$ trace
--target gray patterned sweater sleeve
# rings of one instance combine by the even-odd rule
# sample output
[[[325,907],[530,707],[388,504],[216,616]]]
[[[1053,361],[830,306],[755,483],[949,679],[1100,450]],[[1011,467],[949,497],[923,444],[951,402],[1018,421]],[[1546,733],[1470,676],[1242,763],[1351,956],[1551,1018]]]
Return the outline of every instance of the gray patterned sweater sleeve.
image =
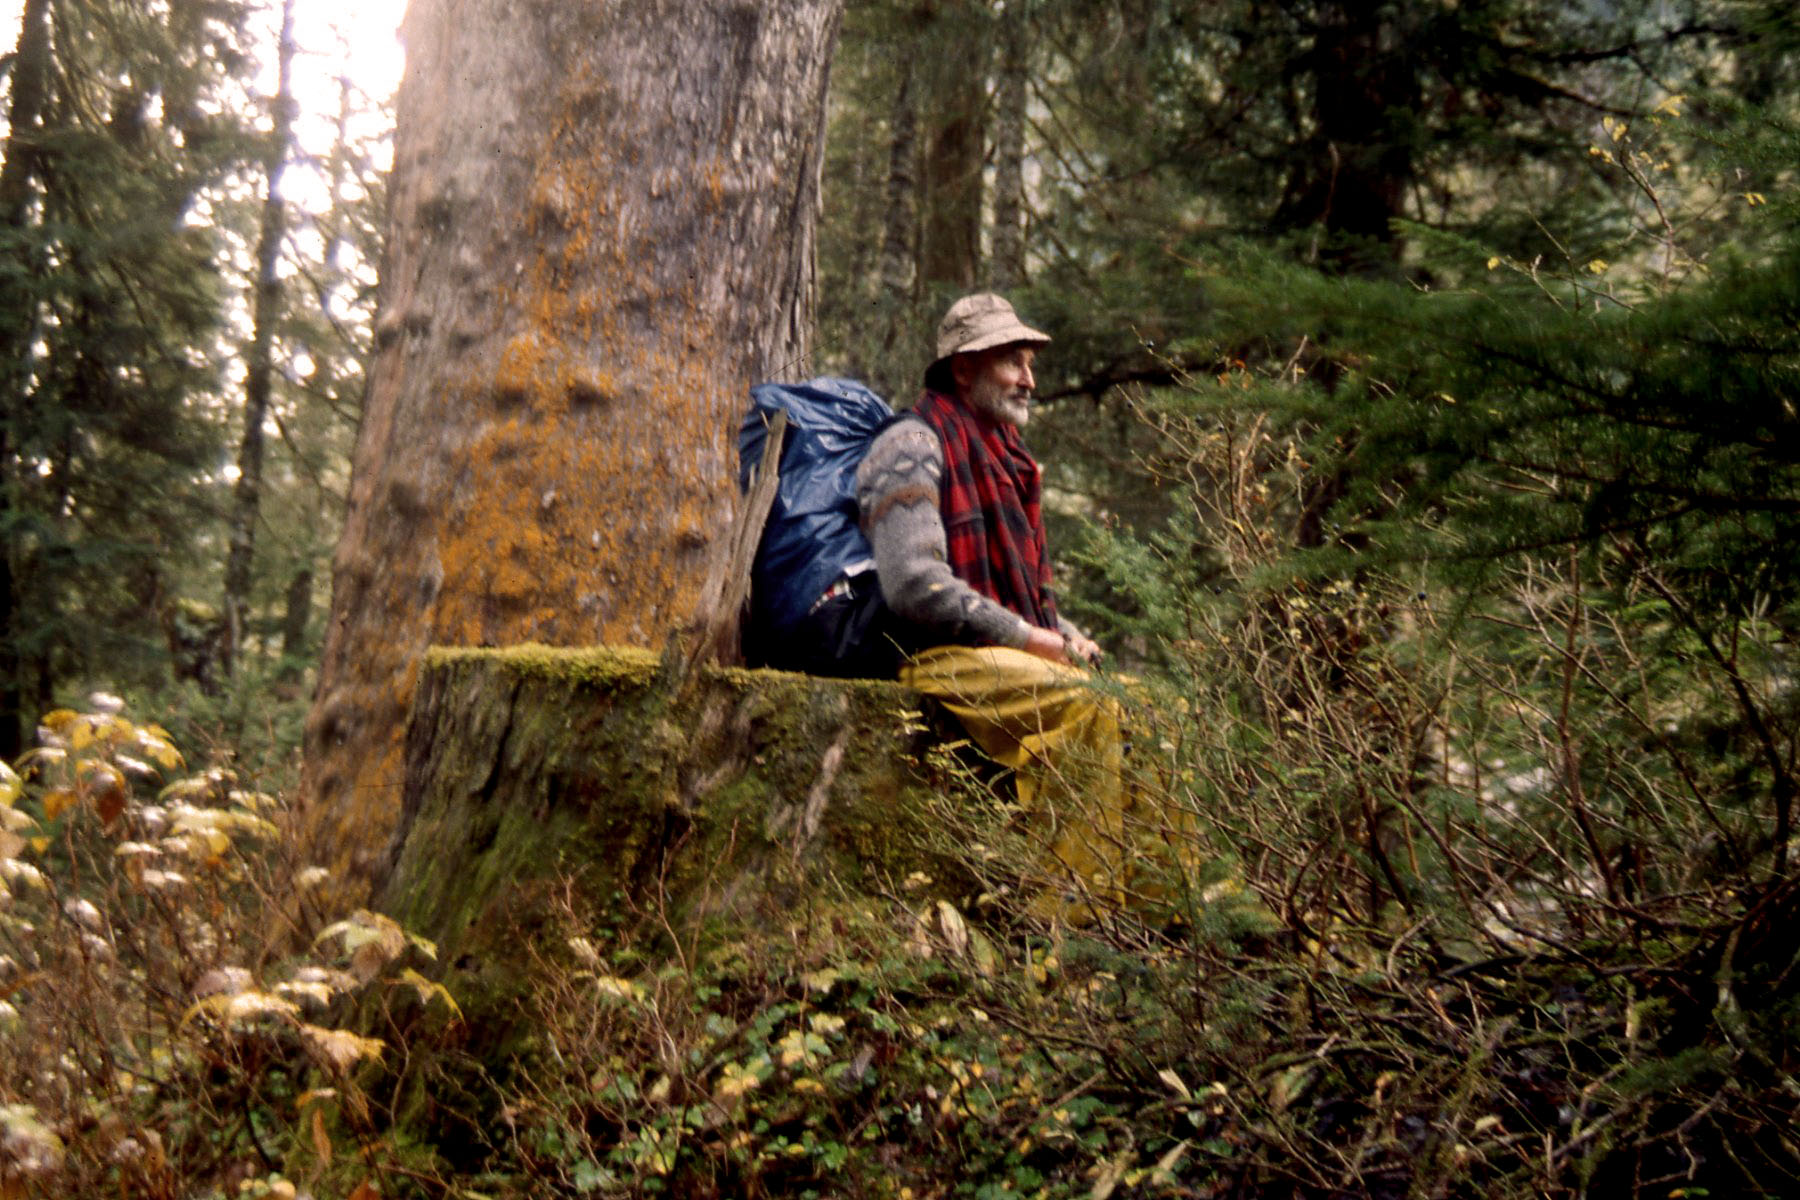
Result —
[[[955,576],[947,564],[947,540],[939,508],[940,482],[944,468],[943,450],[935,432],[918,419],[902,419],[878,435],[857,471],[856,489],[862,527],[873,548],[880,589],[887,604],[899,617],[942,636],[946,643],[988,643],[1018,648],[1024,645],[1031,627],[1021,616],[979,594]]]

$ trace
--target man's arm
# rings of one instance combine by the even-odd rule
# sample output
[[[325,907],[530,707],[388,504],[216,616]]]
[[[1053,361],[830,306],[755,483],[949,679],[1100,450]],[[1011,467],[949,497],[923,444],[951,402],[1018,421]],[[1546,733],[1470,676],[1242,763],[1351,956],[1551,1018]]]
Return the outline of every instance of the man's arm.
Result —
[[[858,469],[856,487],[862,527],[872,546],[882,596],[895,615],[953,643],[992,643],[1044,654],[1045,639],[1054,640],[1060,656],[1062,639],[1052,631],[1036,629],[1017,614],[976,592],[952,573],[947,561],[947,539],[940,511],[940,482],[944,468],[943,450],[935,431],[918,419],[901,419],[879,434]]]

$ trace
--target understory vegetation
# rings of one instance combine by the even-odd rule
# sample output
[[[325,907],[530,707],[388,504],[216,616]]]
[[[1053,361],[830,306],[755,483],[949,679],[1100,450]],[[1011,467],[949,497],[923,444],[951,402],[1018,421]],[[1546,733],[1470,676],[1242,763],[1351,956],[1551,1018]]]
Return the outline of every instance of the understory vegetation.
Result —
[[[35,748],[0,773],[0,1182],[2,1196],[287,1196],[329,1180],[328,1195],[393,1195],[391,1126],[359,1079],[358,1065],[382,1058],[386,992],[392,987],[455,1012],[447,995],[409,963],[427,963],[433,948],[378,914],[360,910],[329,923],[314,900],[327,874],[286,854],[282,803],[218,767],[191,768],[164,728],[125,717],[117,697],[97,694],[89,711],[58,710],[45,715]]]

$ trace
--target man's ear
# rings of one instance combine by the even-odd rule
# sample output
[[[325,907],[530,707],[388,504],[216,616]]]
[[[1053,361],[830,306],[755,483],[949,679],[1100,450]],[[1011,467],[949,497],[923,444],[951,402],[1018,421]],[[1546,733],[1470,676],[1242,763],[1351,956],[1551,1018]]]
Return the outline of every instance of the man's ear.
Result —
[[[948,365],[958,393],[967,391],[974,376],[977,356],[969,353],[959,353],[950,358]]]

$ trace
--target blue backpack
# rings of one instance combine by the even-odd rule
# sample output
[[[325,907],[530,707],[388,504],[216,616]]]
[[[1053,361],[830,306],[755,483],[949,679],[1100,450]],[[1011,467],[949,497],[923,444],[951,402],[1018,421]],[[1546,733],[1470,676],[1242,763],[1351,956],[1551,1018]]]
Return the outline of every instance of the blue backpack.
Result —
[[[777,411],[786,411],[789,421],[780,460],[779,488],[752,567],[751,628],[761,636],[778,638],[794,629],[828,588],[852,565],[872,559],[872,550],[860,529],[855,494],[855,473],[876,435],[896,418],[890,406],[861,382],[822,376],[801,384],[764,383],[751,388],[752,405],[739,431],[739,483],[745,490],[765,450],[768,426]]]

